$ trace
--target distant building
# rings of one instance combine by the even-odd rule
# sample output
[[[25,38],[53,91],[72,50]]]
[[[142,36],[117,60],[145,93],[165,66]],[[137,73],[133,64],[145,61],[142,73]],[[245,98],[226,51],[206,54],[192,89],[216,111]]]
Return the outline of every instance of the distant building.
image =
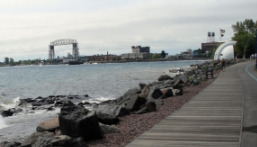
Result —
[[[192,49],[187,49],[187,51],[181,52],[181,56],[185,59],[192,59]]]
[[[142,59],[149,59],[151,56],[150,51],[150,47],[146,46],[147,47],[136,46],[132,46],[132,53],[122,54],[121,57],[122,60],[129,60],[133,59],[131,60]]]
[[[119,56],[110,54],[106,54],[108,55],[100,55],[86,56],[87,60],[90,61],[115,61],[119,60]]]
[[[139,59],[148,59],[152,56],[149,56],[152,54],[148,53],[128,53],[126,54],[122,54],[121,57],[122,60],[127,60],[134,59],[132,60]]]
[[[150,53],[150,47],[145,46],[147,47],[136,46],[132,46],[132,53],[136,53],[134,54],[139,53]]]

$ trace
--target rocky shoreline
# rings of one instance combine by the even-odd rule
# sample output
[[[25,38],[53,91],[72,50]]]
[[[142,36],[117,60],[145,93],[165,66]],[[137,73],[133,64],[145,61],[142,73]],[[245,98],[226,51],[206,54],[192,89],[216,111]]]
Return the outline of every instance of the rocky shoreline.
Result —
[[[135,138],[144,132],[179,108],[211,83],[214,79],[209,76],[210,72],[216,77],[220,68],[220,64],[217,62],[207,62],[200,65],[192,65],[191,70],[186,71],[182,74],[172,77],[165,75],[159,77],[157,82],[153,82],[149,84],[140,83],[138,87],[130,89],[122,96],[114,100],[107,101],[100,104],[94,104],[91,111],[85,108],[85,107],[93,104],[85,103],[82,101],[88,97],[88,95],[78,96],[79,95],[61,96],[50,96],[45,98],[39,97],[35,99],[24,99],[20,100],[19,107],[6,110],[1,112],[2,116],[7,117],[24,110],[20,108],[26,108],[26,111],[39,110],[45,109],[49,111],[59,108],[61,109],[60,115],[50,120],[47,120],[38,125],[35,133],[28,137],[22,142],[11,142],[3,141],[0,145],[1,147],[12,146],[16,147],[39,146],[113,146],[124,146],[130,142]],[[233,61],[227,61],[227,65],[235,63],[234,59]]]

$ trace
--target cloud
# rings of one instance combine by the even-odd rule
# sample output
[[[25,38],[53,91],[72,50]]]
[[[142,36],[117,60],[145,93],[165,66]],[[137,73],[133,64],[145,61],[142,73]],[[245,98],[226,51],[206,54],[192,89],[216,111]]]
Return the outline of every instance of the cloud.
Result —
[[[122,0],[118,1],[112,0],[108,1],[100,0],[76,0],[72,1],[66,0],[41,0],[37,1],[29,0],[21,0],[17,1],[11,0],[6,2],[0,1],[0,39],[0,61],[7,56],[15,56],[15,60],[30,58],[47,58],[48,54],[48,46],[51,41],[64,38],[68,38],[77,39],[79,43],[80,54],[84,55],[101,54],[105,54],[107,50],[113,54],[118,54],[131,52],[131,46],[135,45],[150,46],[152,52],[160,52],[164,50],[171,54],[176,54],[189,48],[195,49],[201,47],[201,43],[207,41],[207,31],[216,32],[216,40],[219,40],[219,29],[225,29],[226,33],[222,40],[230,40],[233,35],[231,25],[238,21],[242,21],[257,12],[255,8],[257,2],[250,0],[230,0],[226,1],[216,0],[206,0],[208,1],[196,0],[192,1],[188,0],[181,1],[159,0],[132,0],[128,1]],[[64,46],[60,47],[56,47],[56,52],[61,56],[65,56],[72,46]]]

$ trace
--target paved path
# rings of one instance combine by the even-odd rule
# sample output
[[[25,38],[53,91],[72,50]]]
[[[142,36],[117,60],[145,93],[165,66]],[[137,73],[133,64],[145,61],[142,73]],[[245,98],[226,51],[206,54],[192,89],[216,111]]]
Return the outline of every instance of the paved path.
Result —
[[[185,146],[196,147],[229,147],[248,146],[250,147],[257,146],[257,137],[252,126],[257,125],[257,120],[256,116],[257,114],[257,108],[252,112],[252,107],[257,104],[257,77],[254,81],[255,74],[252,78],[249,74],[254,71],[249,69],[253,69],[253,63],[247,62],[234,65],[227,68],[225,72],[221,72],[216,80],[209,86],[196,96],[179,110],[160,122],[151,129],[126,146],[130,147],[155,146],[187,147]],[[256,97],[255,104],[251,104],[253,97]],[[242,128],[244,128],[244,132],[242,132]],[[250,99],[247,101],[244,99]],[[257,126],[255,131],[257,132]]]

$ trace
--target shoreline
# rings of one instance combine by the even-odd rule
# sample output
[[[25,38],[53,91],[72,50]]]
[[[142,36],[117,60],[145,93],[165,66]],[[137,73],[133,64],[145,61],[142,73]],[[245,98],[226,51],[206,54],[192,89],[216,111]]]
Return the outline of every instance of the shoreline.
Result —
[[[212,61],[212,59],[210,58],[194,58],[190,59],[166,59],[150,60],[127,60],[111,61],[87,61],[83,62],[82,65],[84,64],[102,64],[117,63],[121,63],[138,62],[157,62],[174,61],[184,61],[197,60]],[[19,66],[17,67],[22,66],[37,66],[54,65],[66,65],[70,64],[68,62],[66,63],[60,62],[62,63],[46,63],[42,64],[40,63],[30,64],[26,64],[10,65],[3,65],[5,64],[0,65],[0,67],[14,67]],[[73,64],[76,65],[81,65],[81,64]]]
[[[185,87],[183,95],[175,96],[164,99],[163,100],[163,105],[156,111],[143,114],[132,114],[122,117],[118,118],[121,120],[117,127],[121,132],[122,133],[107,134],[105,135],[105,139],[100,140],[96,140],[88,142],[87,143],[89,147],[93,146],[104,147],[112,146],[113,147],[118,147],[125,146],[131,142],[145,132],[153,127],[153,126],[173,113],[179,110],[182,106],[193,98],[199,93],[211,84],[217,77],[221,71],[219,70],[218,70],[214,72],[214,78],[203,81],[201,84],[194,86]]]

